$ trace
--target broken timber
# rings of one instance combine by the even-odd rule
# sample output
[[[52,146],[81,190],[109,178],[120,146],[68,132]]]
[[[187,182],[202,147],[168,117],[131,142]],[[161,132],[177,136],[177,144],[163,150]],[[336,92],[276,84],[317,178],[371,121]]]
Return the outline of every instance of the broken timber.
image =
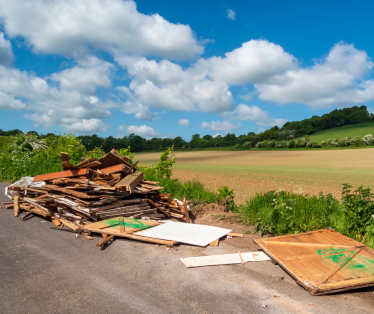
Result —
[[[297,234],[255,240],[255,242],[300,284],[313,295],[321,295],[370,286],[374,286],[374,250],[361,243],[330,229],[320,230]]]

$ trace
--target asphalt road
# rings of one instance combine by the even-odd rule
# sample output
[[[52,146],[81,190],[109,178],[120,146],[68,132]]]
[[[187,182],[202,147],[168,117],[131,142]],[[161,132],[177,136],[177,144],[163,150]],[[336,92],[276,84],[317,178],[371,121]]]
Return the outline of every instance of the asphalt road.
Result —
[[[95,245],[99,238],[90,241],[73,233],[50,229],[54,224],[37,217],[23,221],[14,217],[13,210],[0,208],[0,313],[157,313],[340,313],[372,313],[374,305],[374,289],[359,290],[352,292],[326,296],[313,297],[300,286],[278,266],[274,267],[271,262],[254,262],[243,265],[230,265],[187,269],[178,258],[238,252],[237,248],[226,242],[221,243],[219,247],[202,248],[182,245],[177,248],[168,249],[162,246],[126,240],[117,240],[101,252]],[[8,201],[3,197],[5,184],[0,183],[0,202]]]

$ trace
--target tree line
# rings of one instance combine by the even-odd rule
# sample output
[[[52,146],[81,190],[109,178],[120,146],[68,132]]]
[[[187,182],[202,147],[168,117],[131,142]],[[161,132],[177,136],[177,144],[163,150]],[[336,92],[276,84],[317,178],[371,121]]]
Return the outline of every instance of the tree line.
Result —
[[[177,149],[226,147],[251,143],[252,148],[259,142],[266,140],[275,140],[279,141],[286,140],[291,140],[297,137],[308,135],[324,130],[340,126],[374,121],[374,115],[369,113],[366,106],[355,106],[350,108],[336,109],[329,113],[319,116],[315,115],[310,118],[299,121],[288,122],[284,124],[282,128],[275,126],[261,133],[257,134],[253,132],[237,136],[233,133],[229,133],[224,136],[219,135],[215,137],[207,135],[194,134],[189,142],[182,139],[179,135],[173,139],[169,138],[157,138],[147,139],[135,134],[118,138],[111,136],[104,138],[95,134],[78,136],[87,150],[92,150],[96,147],[101,147],[105,151],[109,151],[113,148],[118,150],[122,148],[131,147],[131,151],[136,152],[155,150],[164,150],[172,145]],[[4,131],[0,129],[0,136],[13,136],[24,133],[17,129],[8,131]],[[59,136],[52,133],[40,134],[34,131],[30,131],[25,135],[36,135],[41,138],[45,138],[51,136]]]

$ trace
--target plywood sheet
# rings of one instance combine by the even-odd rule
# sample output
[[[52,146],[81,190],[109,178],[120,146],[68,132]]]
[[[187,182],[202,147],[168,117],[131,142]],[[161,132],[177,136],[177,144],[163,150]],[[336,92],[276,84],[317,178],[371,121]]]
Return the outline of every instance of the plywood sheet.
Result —
[[[144,221],[123,217],[116,217],[85,225],[82,229],[88,231],[109,234],[129,233],[133,233],[136,231],[147,229],[158,225],[159,224],[154,222]],[[120,227],[120,219],[123,219],[125,232],[121,232]]]
[[[226,229],[210,226],[195,224],[191,224],[175,222],[171,222],[146,230],[138,232],[135,234],[142,236],[153,238],[176,241],[189,244],[200,246],[206,246],[215,240],[224,236],[233,230]]]
[[[188,268],[192,267],[213,266],[220,265],[237,264],[241,264],[242,262],[240,258],[239,253],[233,254],[227,254],[221,255],[205,256],[185,258],[179,258]],[[249,262],[266,261],[271,259],[263,252],[245,252],[240,254],[244,262]]]
[[[361,243],[332,230],[326,229],[314,231],[305,233],[255,240],[264,250],[271,257],[303,286],[310,292],[315,295],[327,294],[351,289],[355,289],[370,286],[374,286],[374,250],[365,246]]]

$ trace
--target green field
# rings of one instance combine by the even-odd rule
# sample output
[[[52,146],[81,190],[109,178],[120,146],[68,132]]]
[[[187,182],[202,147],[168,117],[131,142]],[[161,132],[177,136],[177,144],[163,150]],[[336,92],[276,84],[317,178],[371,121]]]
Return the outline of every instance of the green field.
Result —
[[[346,137],[350,137],[352,138],[357,136],[361,138],[368,134],[374,135],[374,121],[369,123],[365,123],[355,124],[343,126],[321,131],[314,134],[309,135],[310,141],[315,141],[319,143],[322,141],[329,139],[336,138],[342,139]]]

